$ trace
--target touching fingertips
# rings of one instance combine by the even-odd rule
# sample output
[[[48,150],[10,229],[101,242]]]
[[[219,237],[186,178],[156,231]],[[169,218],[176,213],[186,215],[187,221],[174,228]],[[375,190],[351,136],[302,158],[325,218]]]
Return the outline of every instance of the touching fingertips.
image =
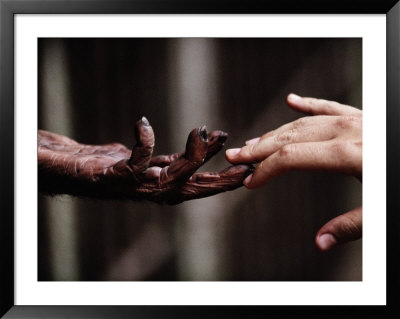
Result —
[[[329,233],[324,233],[317,238],[317,244],[320,250],[324,251],[328,250],[337,245],[337,240],[333,234]]]

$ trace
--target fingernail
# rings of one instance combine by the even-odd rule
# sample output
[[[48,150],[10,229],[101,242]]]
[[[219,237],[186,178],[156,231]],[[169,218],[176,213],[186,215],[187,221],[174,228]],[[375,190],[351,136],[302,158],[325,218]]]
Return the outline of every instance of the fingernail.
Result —
[[[141,120],[143,125],[148,126],[150,125],[149,122],[146,117],[143,116]]]
[[[318,244],[321,250],[327,250],[331,248],[337,244],[337,240],[333,235],[329,233],[326,233],[319,236],[318,240]]]
[[[228,134],[224,132],[221,132],[219,136],[218,137],[218,141],[219,143],[223,143],[227,140]]]
[[[229,149],[226,151],[226,155],[229,157],[231,157],[231,158],[236,156],[238,153],[239,155],[239,153],[241,149],[240,148],[236,148],[234,149]]]
[[[249,185],[252,179],[253,175],[254,174],[250,174],[250,175],[246,177],[246,178],[243,182],[243,184],[247,186],[248,185]]]
[[[260,138],[261,137],[256,137],[258,138],[254,138],[249,140],[245,142],[246,145],[255,144],[259,142]]]
[[[301,97],[293,93],[290,93],[288,96],[288,100],[294,102],[295,102],[301,99]]]
[[[203,140],[206,141],[207,141],[208,136],[207,134],[207,130],[205,125],[204,124],[201,128],[200,126],[198,133],[199,131],[199,136],[202,137]]]

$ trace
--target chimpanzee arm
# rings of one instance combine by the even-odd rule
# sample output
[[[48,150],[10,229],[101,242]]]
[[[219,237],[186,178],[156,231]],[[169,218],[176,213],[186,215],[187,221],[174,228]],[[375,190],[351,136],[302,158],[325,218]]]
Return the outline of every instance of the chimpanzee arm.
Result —
[[[38,133],[39,191],[50,195],[65,194],[106,199],[148,200],[160,203],[177,204],[184,201],[213,195],[240,187],[243,181],[253,170],[252,165],[234,165],[227,168],[218,173],[214,172],[195,173],[197,169],[213,156],[223,147],[227,134],[221,131],[213,131],[208,134],[204,126],[191,131],[188,138],[185,152],[152,157],[154,142],[154,132],[147,119],[143,118],[136,123],[135,131],[137,142],[132,151],[118,143],[99,145],[89,145],[81,144],[67,137],[41,130]]]

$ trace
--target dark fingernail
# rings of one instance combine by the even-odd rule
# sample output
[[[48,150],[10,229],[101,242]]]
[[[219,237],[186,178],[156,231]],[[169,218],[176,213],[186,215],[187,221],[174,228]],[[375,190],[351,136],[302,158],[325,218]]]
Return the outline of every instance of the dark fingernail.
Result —
[[[143,125],[148,126],[150,125],[149,122],[146,117],[143,116],[141,120]]]
[[[246,165],[247,169],[248,169],[247,174],[249,175],[253,173],[255,169],[252,165]]]
[[[223,143],[227,140],[228,134],[224,132],[221,131],[219,137],[218,136],[218,141],[221,143]]]
[[[201,127],[200,127],[198,132],[200,137],[205,141],[207,141],[208,135],[207,137],[207,133],[206,126],[204,125]]]

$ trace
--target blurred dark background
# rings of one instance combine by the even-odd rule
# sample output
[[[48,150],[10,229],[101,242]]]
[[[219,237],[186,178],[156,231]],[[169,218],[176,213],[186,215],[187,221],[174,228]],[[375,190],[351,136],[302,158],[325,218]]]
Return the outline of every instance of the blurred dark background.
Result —
[[[172,38],[54,39],[40,38],[38,43],[39,57],[39,128],[66,135],[82,143],[93,144],[120,142],[132,148],[134,141],[134,123],[144,115],[148,118],[156,134],[155,155],[183,151],[189,131],[204,124],[209,130],[220,129],[230,133],[225,149],[200,170],[220,170],[229,165],[222,154],[226,148],[242,146],[246,140],[257,136],[304,115],[292,111],[284,102],[288,93],[329,99],[362,108],[362,40],[349,38],[266,38],[216,38]],[[100,201],[61,196],[51,198],[39,195],[38,217],[39,233],[38,280],[162,280],[331,281],[362,280],[362,239],[321,254],[314,245],[315,232],[328,220],[362,204],[362,184],[352,177],[322,172],[292,172],[273,180],[262,188],[250,191],[244,188],[203,199],[191,201],[175,206],[163,206],[148,202]]]

